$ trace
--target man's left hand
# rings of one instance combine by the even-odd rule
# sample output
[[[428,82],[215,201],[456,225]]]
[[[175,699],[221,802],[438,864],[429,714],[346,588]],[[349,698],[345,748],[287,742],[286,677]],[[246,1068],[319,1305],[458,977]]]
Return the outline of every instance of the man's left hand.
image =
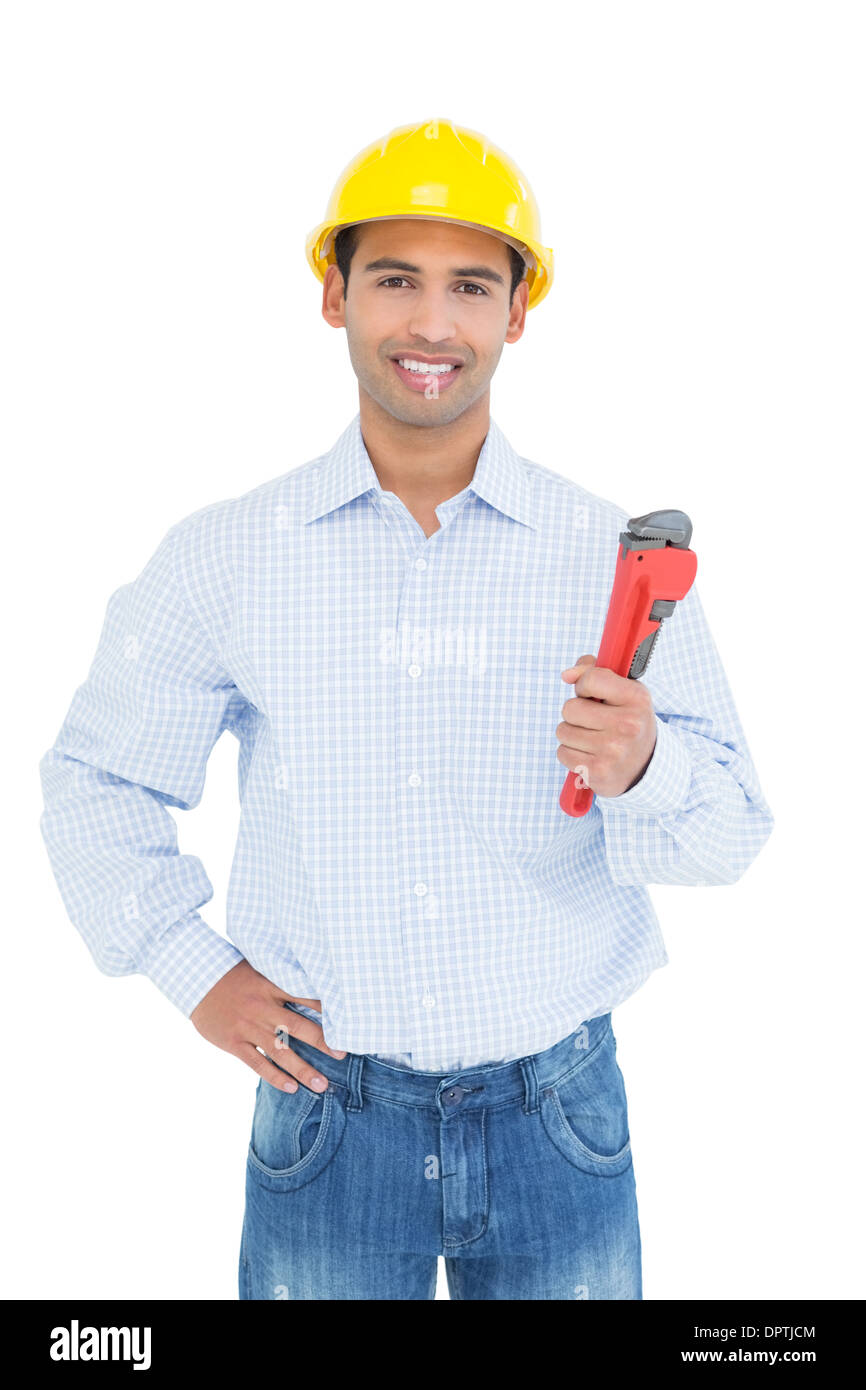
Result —
[[[577,775],[578,781],[598,795],[612,798],[628,790],[640,780],[649,765],[655,748],[657,728],[655,714],[650,693],[640,680],[623,677],[606,668],[597,667],[594,655],[581,656],[576,665],[563,671],[562,680],[575,685],[575,697],[567,700],[562,708],[563,720],[555,730],[561,746],[557,749],[557,759]]]

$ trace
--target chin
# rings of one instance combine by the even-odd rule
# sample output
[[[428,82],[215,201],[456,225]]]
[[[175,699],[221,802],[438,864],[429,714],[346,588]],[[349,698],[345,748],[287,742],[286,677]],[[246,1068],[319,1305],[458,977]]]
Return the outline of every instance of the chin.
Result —
[[[464,412],[466,405],[455,402],[428,402],[421,396],[416,407],[410,402],[408,408],[404,402],[393,407],[386,407],[393,416],[402,422],[422,427],[437,427],[449,424]]]

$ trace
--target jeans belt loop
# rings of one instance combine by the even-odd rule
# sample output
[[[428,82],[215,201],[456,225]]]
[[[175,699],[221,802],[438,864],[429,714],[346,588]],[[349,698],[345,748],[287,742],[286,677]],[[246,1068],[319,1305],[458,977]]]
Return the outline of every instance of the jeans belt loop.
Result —
[[[525,1089],[524,1106],[523,1104],[524,1113],[529,1114],[535,1113],[539,1109],[538,1098],[538,1078],[534,1060],[531,1055],[521,1059],[519,1063],[523,1074]]]

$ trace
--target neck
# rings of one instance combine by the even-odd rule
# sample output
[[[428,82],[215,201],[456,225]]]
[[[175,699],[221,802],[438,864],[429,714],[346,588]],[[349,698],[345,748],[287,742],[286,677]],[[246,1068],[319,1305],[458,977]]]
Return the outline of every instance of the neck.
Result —
[[[411,512],[430,516],[437,505],[460,492],[471,482],[479,455],[490,426],[489,391],[455,420],[437,427],[413,425],[396,419],[360,388],[360,425],[365,446],[382,489],[396,494]]]

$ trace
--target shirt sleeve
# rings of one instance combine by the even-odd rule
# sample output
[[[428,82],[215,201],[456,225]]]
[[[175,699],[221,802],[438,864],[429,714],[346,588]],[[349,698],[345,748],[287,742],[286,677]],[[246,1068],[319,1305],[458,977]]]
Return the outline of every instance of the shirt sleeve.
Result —
[[[657,740],[650,763],[638,783],[617,797],[595,797],[603,818],[607,861],[614,881],[622,885],[648,884],[719,885],[737,882],[765,845],[775,820],[761,789],[716,645],[706,621],[695,583],[661,628],[644,680],[651,693],[656,717]]]
[[[202,797],[208,756],[221,733],[240,719],[245,702],[218,660],[207,633],[194,616],[173,564],[177,525],[168,532],[138,577],[111,594],[96,653],[86,680],[77,688],[57,739],[39,763],[44,805],[39,825],[66,910],[101,971],[111,976],[144,973],[187,1017],[216,981],[244,957],[233,944],[205,924],[197,909],[210,900],[214,890],[198,857],[178,852],[176,823],[167,808],[193,809]]]

